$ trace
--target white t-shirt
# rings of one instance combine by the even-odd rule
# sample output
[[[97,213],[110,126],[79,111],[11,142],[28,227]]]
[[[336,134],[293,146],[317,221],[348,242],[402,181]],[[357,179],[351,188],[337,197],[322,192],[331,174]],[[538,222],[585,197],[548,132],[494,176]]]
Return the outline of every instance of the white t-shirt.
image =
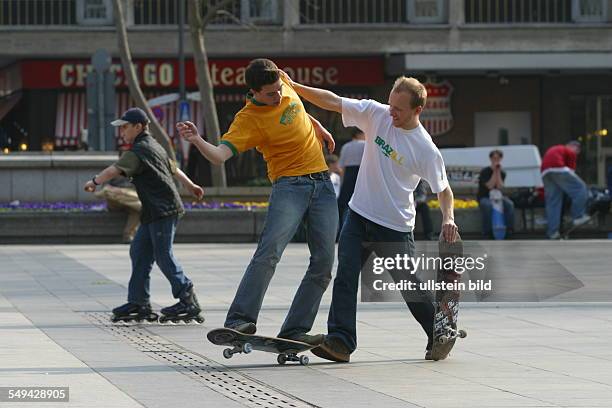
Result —
[[[444,190],[448,185],[445,167],[441,154],[428,133],[421,125],[409,131],[393,126],[388,106],[373,100],[361,100],[342,98],[342,116],[345,127],[356,126],[365,132],[366,140],[364,153],[354,192],[349,204],[351,209],[362,216],[375,223],[391,229],[403,232],[410,232],[414,229],[416,209],[414,204],[413,193],[421,178],[427,181],[433,193],[438,193]]]

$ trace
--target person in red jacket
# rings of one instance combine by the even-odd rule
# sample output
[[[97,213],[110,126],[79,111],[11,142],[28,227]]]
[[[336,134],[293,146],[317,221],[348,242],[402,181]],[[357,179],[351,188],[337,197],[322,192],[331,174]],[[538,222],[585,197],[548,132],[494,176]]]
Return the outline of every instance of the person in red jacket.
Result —
[[[587,200],[587,188],[585,182],[575,173],[577,158],[581,148],[580,142],[572,141],[564,145],[555,145],[547,150],[542,160],[541,170],[544,185],[546,214],[548,223],[547,234],[550,239],[560,239],[559,229],[564,193],[571,199],[571,214],[574,226],[578,226],[587,223],[591,218],[585,213]]]

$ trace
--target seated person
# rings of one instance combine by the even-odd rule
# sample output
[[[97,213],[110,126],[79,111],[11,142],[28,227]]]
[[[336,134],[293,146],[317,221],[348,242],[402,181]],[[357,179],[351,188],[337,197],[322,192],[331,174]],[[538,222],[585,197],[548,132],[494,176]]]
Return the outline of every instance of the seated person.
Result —
[[[477,197],[482,216],[482,233],[485,238],[492,238],[492,204],[489,196],[489,192],[494,189],[502,191],[506,174],[502,169],[501,162],[503,158],[503,152],[499,150],[492,150],[489,155],[491,165],[482,169],[479,178],[479,187]],[[503,196],[504,215],[506,226],[507,236],[512,233],[514,224],[514,204],[508,197]]]

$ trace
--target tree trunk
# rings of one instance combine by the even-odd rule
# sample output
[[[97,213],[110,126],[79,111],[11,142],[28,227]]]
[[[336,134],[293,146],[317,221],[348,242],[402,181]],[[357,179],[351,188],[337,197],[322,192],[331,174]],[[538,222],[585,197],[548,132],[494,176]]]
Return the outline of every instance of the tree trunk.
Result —
[[[127,79],[130,96],[135,100],[137,106],[146,112],[151,121],[151,131],[152,135],[162,146],[166,151],[171,159],[175,159],[175,153],[169,137],[147,104],[146,100],[140,86],[130,52],[124,16],[123,8],[121,2],[124,0],[113,0],[113,4],[119,51],[124,73]]]
[[[204,27],[201,16],[200,0],[189,0],[189,24],[192,41],[194,60],[201,99],[200,105],[205,127],[205,134],[208,141],[214,145],[218,145],[220,132],[216,106],[214,99],[212,80],[211,80],[204,40]],[[218,187],[227,187],[225,167],[223,164],[219,166],[211,166],[212,180],[213,186]]]

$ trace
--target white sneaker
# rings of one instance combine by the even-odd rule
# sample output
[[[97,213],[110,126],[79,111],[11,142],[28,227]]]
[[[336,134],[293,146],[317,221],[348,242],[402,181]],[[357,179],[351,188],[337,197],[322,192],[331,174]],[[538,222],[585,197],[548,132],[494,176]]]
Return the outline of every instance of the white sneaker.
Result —
[[[555,232],[551,235],[549,237],[550,240],[560,240],[561,238],[561,236],[559,232],[557,232],[559,231]]]
[[[585,214],[584,215],[576,219],[573,219],[572,223],[574,227],[577,227],[587,223],[591,220],[591,217],[589,215]]]

